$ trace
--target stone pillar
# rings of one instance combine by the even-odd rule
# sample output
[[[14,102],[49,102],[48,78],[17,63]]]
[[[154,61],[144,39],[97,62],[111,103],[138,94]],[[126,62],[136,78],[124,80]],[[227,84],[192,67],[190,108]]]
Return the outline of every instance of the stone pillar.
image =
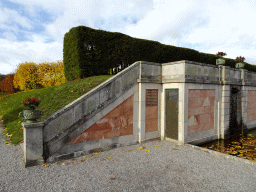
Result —
[[[242,123],[243,129],[247,129],[247,103],[247,99],[248,93],[245,86],[247,82],[247,71],[249,71],[245,69],[241,69],[241,78],[242,82],[241,91],[241,100],[242,116]]]
[[[242,85],[244,86],[246,84],[247,80],[247,71],[249,71],[245,69],[241,69],[241,75]]]
[[[139,108],[138,116],[139,114],[138,119],[138,125],[139,133],[138,131],[139,143],[142,143],[145,139],[145,84],[144,84],[140,82],[139,85],[139,104],[138,108]]]
[[[220,116],[220,137],[221,139],[225,139],[229,125],[230,111],[230,75],[229,71],[230,67],[226,66],[219,66],[219,82],[221,85],[221,95],[220,112],[219,110]]]
[[[44,164],[43,153],[43,132],[44,122],[30,123],[29,123],[24,122],[20,124],[23,126],[24,144],[24,156],[25,168],[28,167],[36,165],[40,165]]]

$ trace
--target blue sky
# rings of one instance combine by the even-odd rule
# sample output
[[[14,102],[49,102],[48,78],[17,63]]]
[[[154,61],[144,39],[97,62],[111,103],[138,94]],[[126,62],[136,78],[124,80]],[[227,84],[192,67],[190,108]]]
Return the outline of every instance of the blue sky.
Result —
[[[137,38],[152,40],[168,45],[190,48],[201,52],[215,54],[220,51],[228,54],[224,57],[234,59],[238,56],[245,56],[245,62],[256,65],[256,26],[253,21],[256,16],[256,0],[250,0],[172,0],[61,0],[0,0],[0,74],[5,74],[14,73],[19,63],[30,62],[34,62],[38,64],[45,62],[54,62],[63,60],[63,42],[64,34],[72,28],[80,25],[112,32],[119,32]]]

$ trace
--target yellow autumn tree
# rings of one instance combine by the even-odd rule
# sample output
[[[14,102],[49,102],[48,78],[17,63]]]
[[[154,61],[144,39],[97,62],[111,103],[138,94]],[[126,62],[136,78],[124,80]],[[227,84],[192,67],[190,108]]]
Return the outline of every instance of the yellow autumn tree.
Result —
[[[36,89],[38,83],[37,66],[34,62],[26,62],[24,63],[20,63],[17,68],[16,71],[13,82],[15,88],[18,88],[25,91],[31,89]]]
[[[38,74],[39,83],[43,85],[44,87],[48,87],[50,86],[63,84],[67,82],[67,81],[64,74],[64,63],[60,61],[56,61],[58,62],[54,62],[50,63],[48,62],[40,63],[42,64],[38,65],[38,69],[37,71],[39,75]]]

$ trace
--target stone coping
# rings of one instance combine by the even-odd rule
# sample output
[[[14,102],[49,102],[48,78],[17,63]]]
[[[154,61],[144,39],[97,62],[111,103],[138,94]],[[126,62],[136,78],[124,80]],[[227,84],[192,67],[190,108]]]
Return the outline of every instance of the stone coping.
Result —
[[[139,61],[137,62],[136,62],[114,76],[110,78],[101,84],[91,90],[77,99],[72,102],[61,109],[54,113],[50,116],[45,119],[44,118],[44,123],[47,124],[52,120],[56,118],[65,112],[69,110],[91,96],[102,89],[109,84],[114,81],[122,75],[128,72],[141,63],[147,63],[149,62]]]

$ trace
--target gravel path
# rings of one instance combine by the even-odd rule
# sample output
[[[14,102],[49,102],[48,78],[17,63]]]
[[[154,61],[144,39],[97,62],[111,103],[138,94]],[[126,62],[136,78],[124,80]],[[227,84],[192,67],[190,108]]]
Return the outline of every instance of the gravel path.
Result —
[[[0,192],[12,191],[26,192],[45,191],[135,191],[222,191],[256,191],[256,162],[254,162],[237,157],[227,158],[231,156],[189,145],[179,145],[175,142],[165,140],[163,141],[149,141],[145,143],[118,148],[102,152],[95,155],[75,158],[74,160],[65,160],[58,163],[49,164],[49,167],[37,166],[24,168],[23,157],[23,152],[20,146],[9,145],[5,145],[2,133],[1,131],[0,140]],[[145,147],[140,151],[138,147]],[[4,128],[0,124],[0,129]],[[106,157],[112,157],[108,160]],[[150,152],[145,151],[147,148]],[[65,166],[61,165],[66,162]]]

